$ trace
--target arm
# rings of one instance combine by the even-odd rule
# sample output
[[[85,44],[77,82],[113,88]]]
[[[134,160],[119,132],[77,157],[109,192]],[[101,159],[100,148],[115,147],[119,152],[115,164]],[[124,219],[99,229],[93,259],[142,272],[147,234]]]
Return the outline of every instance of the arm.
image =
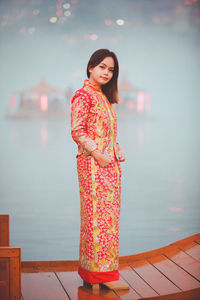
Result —
[[[97,146],[95,142],[89,137],[86,131],[86,127],[88,114],[90,110],[91,101],[91,97],[88,95],[84,93],[79,93],[74,95],[71,102],[71,134],[73,139],[77,144],[82,146],[84,150],[86,150],[89,154],[97,148]]]
[[[95,142],[88,135],[86,129],[87,121],[87,117],[90,110],[91,100],[90,96],[83,94],[78,93],[80,94],[76,95],[72,98],[71,105],[71,133],[72,137],[77,144],[82,146],[98,163],[101,167],[106,167],[111,161],[108,157],[103,154],[98,148]]]

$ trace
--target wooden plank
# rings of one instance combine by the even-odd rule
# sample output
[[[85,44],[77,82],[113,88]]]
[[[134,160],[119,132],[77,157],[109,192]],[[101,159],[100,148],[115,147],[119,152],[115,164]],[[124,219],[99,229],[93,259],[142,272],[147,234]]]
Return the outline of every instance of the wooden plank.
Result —
[[[149,297],[144,299],[147,300],[199,300],[200,298],[200,288],[192,290],[183,292],[171,294],[172,295],[167,295],[156,297]]]
[[[199,284],[199,262],[197,258],[199,258],[199,245],[196,241],[200,240],[200,235],[198,234],[174,243],[162,248],[132,256],[121,257],[119,269],[120,273],[120,280],[125,281],[132,287],[129,291],[111,291],[105,288],[101,288],[99,293],[95,295],[90,286],[83,286],[83,282],[77,272],[78,261],[23,262],[25,272],[32,270],[38,272],[43,269],[48,270],[54,270],[58,272],[55,275],[60,286],[67,298],[85,300],[110,298],[111,299],[139,299],[148,297],[154,299],[163,299],[164,295],[168,293],[167,299],[172,300],[172,294],[174,299],[185,299],[179,298],[181,294],[188,297],[192,295],[192,286],[197,283]],[[40,294],[40,298],[35,297],[38,300],[51,300],[48,293],[46,296],[43,290]],[[127,258],[131,259],[130,266],[123,263]],[[33,286],[40,286],[42,281],[38,279]],[[190,289],[189,294],[184,294],[181,289],[185,290]],[[49,281],[45,290],[48,291]],[[32,286],[32,280],[30,280],[29,285]],[[138,259],[144,257],[149,259]],[[42,273],[35,273],[36,276]],[[184,298],[192,300],[194,298]],[[24,296],[24,300],[28,300]],[[54,292],[57,289],[53,288]],[[30,300],[34,299],[29,297]],[[71,272],[65,272],[69,270]],[[157,295],[163,295],[162,297]],[[23,276],[27,275],[24,273]]]
[[[0,246],[9,246],[9,215],[0,215]]]
[[[5,223],[9,223],[9,214],[0,214],[0,222]]]
[[[131,262],[130,265],[152,288],[153,289],[160,295],[175,293],[180,291],[181,290],[177,287],[165,276],[151,264],[147,261],[145,260],[141,260],[143,261]]]
[[[20,261],[21,254],[20,257],[11,257],[10,260],[10,278],[9,282],[10,286],[10,300],[20,300],[21,296],[21,260]]]
[[[78,263],[80,263],[76,260],[72,261],[23,261],[21,265],[22,271],[24,273],[42,272],[47,271],[49,272],[54,271],[61,271],[59,272],[66,271],[71,271],[78,270]]]
[[[0,258],[0,299],[2,299],[9,300],[10,296],[9,287],[9,259],[7,258],[3,258],[5,259]]]
[[[76,298],[71,298],[71,300],[77,299],[82,300],[103,300],[107,299],[112,300],[117,300],[119,299],[117,295],[115,293],[115,296],[109,296],[109,292],[108,289],[106,295],[105,293],[106,291],[104,290],[104,296],[103,296],[99,294],[103,294],[102,293],[101,289],[98,293],[98,291],[93,291],[93,293],[91,288],[87,289],[83,286],[78,287],[77,296]]]
[[[0,284],[0,299],[7,300],[9,300],[9,288],[8,290],[5,286],[1,286]]]
[[[123,277],[135,291],[139,298],[143,297],[144,298],[148,296],[155,296],[159,294],[157,293],[144,281],[129,265],[125,264],[126,265],[121,265],[119,266],[119,270],[121,277]]]
[[[199,261],[200,261],[200,245],[194,242],[192,242],[186,245],[183,245],[179,246],[180,249],[184,251],[195,259]]]
[[[135,261],[139,261],[147,259],[149,257],[155,256],[159,254],[162,254],[168,251],[170,250],[168,249],[175,249],[178,247],[175,245],[169,245],[167,246],[153,250],[142,253],[140,253],[132,255],[119,257],[119,263],[122,264],[129,263]]]
[[[181,245],[184,245],[196,240],[200,238],[200,233],[198,233],[191,236],[187,237],[175,242],[161,248],[160,248],[142,253],[126,256],[119,257],[119,262],[122,263],[127,263],[133,261],[146,259],[149,257],[155,256],[159,254],[163,254],[171,249],[175,249]]]
[[[77,271],[69,271],[67,272],[56,272],[56,274],[61,283],[67,292],[70,298],[71,299],[75,300],[82,299],[88,299],[86,300],[93,299],[101,299],[106,297],[114,299],[118,299],[118,298],[115,292],[107,289],[104,289],[100,288],[100,291],[95,293],[89,285],[84,287],[83,282]],[[98,298],[95,297],[99,296],[98,297]],[[95,296],[94,298],[92,297]]]
[[[188,273],[178,266],[173,262],[166,257],[162,255],[159,256],[150,258],[147,260],[154,265],[157,269],[169,279],[178,287],[182,290],[184,291],[196,288],[200,288],[200,282],[193,277]]]
[[[133,286],[130,286],[130,290],[116,290],[115,292],[119,297],[120,299],[127,300],[141,299],[141,296],[131,287]],[[120,278],[119,280],[126,283],[127,284],[129,284],[129,282],[124,279],[121,275],[120,273]]]
[[[9,257],[19,257],[21,252],[19,251],[21,251],[20,247],[0,247],[0,256],[1,258],[6,257],[4,258]]]
[[[167,253],[164,255],[174,262],[189,273],[197,279],[200,280],[200,262],[199,262],[191,257],[191,256],[187,254],[183,251],[171,251]]]
[[[57,299],[62,300],[68,300],[69,298],[68,296],[61,285],[56,276],[53,272],[46,272],[44,273],[22,273],[22,293],[24,300],[53,300]]]
[[[1,261],[3,261],[7,260],[8,264],[9,272],[9,278],[6,279],[6,284],[9,291],[9,300],[20,300],[21,296],[20,294],[21,280],[20,275],[21,255],[21,248],[17,247],[0,247],[0,255]]]
[[[197,239],[200,238],[200,233],[199,233],[192,235],[188,237],[182,239],[174,242],[169,245],[175,245],[179,246],[181,243],[182,245],[187,244],[193,242]]]

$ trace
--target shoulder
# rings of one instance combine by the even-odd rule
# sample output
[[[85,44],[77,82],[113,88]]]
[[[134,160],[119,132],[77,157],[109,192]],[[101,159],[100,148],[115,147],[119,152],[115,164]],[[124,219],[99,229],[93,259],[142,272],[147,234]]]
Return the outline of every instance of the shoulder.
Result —
[[[78,99],[88,102],[90,102],[92,99],[92,95],[87,91],[83,88],[81,88],[77,90],[76,91],[72,97],[71,100],[71,105],[75,100],[75,99],[79,100]]]
[[[79,89],[74,93],[74,94],[71,99],[71,105],[74,101],[75,102],[79,100],[83,101],[86,104],[90,104],[92,105],[96,103],[96,99],[95,94],[93,91],[88,90],[83,87]]]

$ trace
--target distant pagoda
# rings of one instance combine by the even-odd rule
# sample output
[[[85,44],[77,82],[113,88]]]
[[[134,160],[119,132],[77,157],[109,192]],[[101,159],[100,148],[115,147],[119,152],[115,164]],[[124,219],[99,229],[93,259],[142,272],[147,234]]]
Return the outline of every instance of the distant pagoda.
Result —
[[[65,99],[70,98],[71,94],[71,89],[66,90],[55,87],[47,83],[43,77],[40,82],[36,85],[26,89],[12,93],[10,98],[10,102],[9,111],[6,117],[11,118],[29,118],[52,117],[65,117],[68,107]]]
[[[132,85],[126,78],[124,75],[122,79],[119,83],[119,107],[116,108],[120,111],[125,110],[135,111],[138,113],[142,113],[147,110],[150,110],[151,107],[150,94],[147,92]]]

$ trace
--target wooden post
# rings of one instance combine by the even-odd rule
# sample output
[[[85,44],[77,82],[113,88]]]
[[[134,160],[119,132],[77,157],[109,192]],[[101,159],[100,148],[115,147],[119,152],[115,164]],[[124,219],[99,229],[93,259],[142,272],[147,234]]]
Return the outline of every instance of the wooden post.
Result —
[[[9,215],[0,215],[0,246],[7,246],[8,248],[9,244]]]
[[[0,215],[0,299],[7,300],[21,300],[21,247],[9,247],[9,215]]]

